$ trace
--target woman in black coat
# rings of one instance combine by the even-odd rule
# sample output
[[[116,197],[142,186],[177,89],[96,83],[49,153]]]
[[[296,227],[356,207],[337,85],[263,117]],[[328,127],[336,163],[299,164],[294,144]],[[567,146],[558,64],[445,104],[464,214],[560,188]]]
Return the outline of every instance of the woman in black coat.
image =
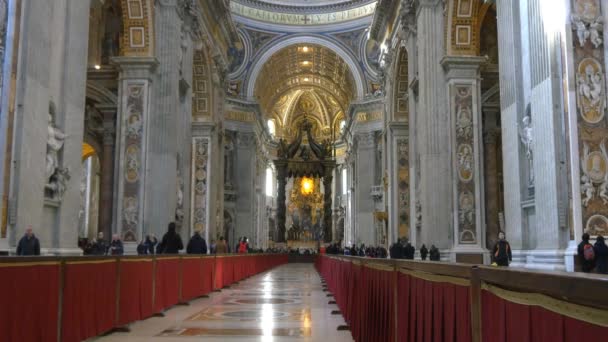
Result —
[[[605,243],[604,237],[599,234],[594,245],[594,250],[596,265],[597,272],[603,274],[608,274],[608,247]]]
[[[176,233],[176,226],[174,222],[169,223],[167,234],[166,232],[163,238],[158,251],[159,254],[178,254],[180,249],[181,250],[184,248],[182,240],[180,235]]]

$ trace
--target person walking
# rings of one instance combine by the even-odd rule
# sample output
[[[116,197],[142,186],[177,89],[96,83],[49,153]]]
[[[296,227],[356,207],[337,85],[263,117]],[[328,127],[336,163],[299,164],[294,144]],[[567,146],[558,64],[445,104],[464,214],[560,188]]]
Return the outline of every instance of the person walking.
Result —
[[[602,235],[598,235],[594,247],[595,258],[596,262],[596,269],[598,273],[603,274],[608,274],[608,247],[605,243],[605,239]]]
[[[426,244],[423,244],[420,250],[421,259],[424,261],[426,260],[428,254],[428,250],[425,245]]]
[[[164,235],[161,242],[158,250],[158,254],[178,254],[180,250],[184,248],[182,240],[180,235],[176,231],[176,226],[174,222],[170,222],[168,226],[168,231]]]
[[[186,250],[187,250],[187,254],[207,254],[207,245],[205,239],[201,236],[201,232],[200,231],[196,231],[189,241]]]
[[[509,266],[509,264],[512,260],[512,254],[510,244],[506,241],[504,232],[499,232],[499,241],[495,244],[492,255],[495,263],[499,266]]]
[[[582,265],[582,271],[588,273],[592,271],[595,267],[595,249],[593,245],[589,242],[590,236],[587,232],[582,235],[582,240],[579,244],[577,249],[577,253]]]
[[[27,226],[26,231],[24,235],[20,240],[17,247],[16,253],[20,256],[40,256],[40,244],[38,239],[33,233],[32,226]]]

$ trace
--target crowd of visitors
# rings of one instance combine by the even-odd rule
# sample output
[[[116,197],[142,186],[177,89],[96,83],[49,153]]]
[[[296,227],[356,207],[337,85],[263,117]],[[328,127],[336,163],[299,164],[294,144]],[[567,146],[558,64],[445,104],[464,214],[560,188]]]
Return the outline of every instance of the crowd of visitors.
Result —
[[[608,248],[602,235],[598,235],[594,244],[591,243],[589,233],[583,233],[582,240],[578,247],[577,253],[582,265],[582,271],[587,273],[591,272],[595,269],[597,273],[604,274],[608,274]]]
[[[398,259],[413,260],[415,259],[416,249],[409,241],[407,238],[401,238],[389,248],[390,254],[391,259]],[[436,248],[435,245],[431,245],[430,250],[429,250],[424,243],[420,248],[420,256],[421,260],[426,261],[428,256],[430,261],[440,261],[440,254],[439,249]]]
[[[361,244],[358,248],[355,244],[349,247],[342,247],[340,243],[333,243],[326,248],[326,253],[334,255],[346,255],[363,257],[376,258],[387,258],[388,256],[387,250],[382,246],[365,246],[365,244]]]

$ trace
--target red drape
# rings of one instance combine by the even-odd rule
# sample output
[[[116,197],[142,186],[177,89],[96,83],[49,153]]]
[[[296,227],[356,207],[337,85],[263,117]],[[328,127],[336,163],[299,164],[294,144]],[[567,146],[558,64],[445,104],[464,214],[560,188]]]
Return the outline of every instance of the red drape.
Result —
[[[224,261],[227,259],[224,257],[218,257],[214,258],[214,260],[215,264],[214,269],[214,277],[215,281],[214,288],[216,290],[223,288],[224,277],[223,272],[224,274]]]
[[[156,259],[155,289],[154,306],[155,312],[159,312],[178,303],[179,299],[179,282],[180,258],[171,258],[169,259]]]
[[[59,301],[59,288],[60,264],[38,264],[33,263],[16,266],[8,264],[0,264],[0,315],[0,336],[7,341],[33,342],[38,341],[56,341],[58,332],[57,326]]]
[[[223,259],[223,276],[222,287],[228,286],[234,283],[234,262],[236,259],[236,257],[226,257],[221,259]]]
[[[542,342],[546,341],[557,342],[584,341],[601,341],[608,338],[608,328],[595,325],[555,313],[538,306],[531,306],[514,303],[505,300],[484,289],[482,293],[482,333],[484,342]]]
[[[151,316],[154,312],[153,307],[153,263],[151,258],[147,260],[132,260],[120,261],[120,291],[118,326],[122,326],[134,321],[141,320]]]
[[[214,288],[214,270],[215,258],[211,257],[204,257],[201,262],[202,264],[202,277],[203,275],[202,291],[201,295],[205,295],[211,293]]]
[[[78,342],[110,330],[114,327],[116,311],[116,291],[117,261],[113,261],[74,263],[65,265],[64,274],[62,314],[62,342]]]
[[[182,284],[182,294],[181,301],[188,301],[192,299],[203,295],[203,277],[202,258],[183,258],[181,262]]]

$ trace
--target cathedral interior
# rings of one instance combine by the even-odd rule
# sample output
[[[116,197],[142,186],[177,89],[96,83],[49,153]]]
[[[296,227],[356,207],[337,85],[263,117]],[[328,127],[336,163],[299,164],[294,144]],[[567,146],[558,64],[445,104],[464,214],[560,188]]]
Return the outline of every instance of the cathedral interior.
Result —
[[[199,230],[208,241],[224,236],[230,246],[245,235],[256,248],[278,246],[317,248],[323,242],[387,247],[405,237],[415,246],[435,244],[444,260],[486,263],[501,230],[513,247],[515,266],[574,271],[576,243],[586,231],[593,237],[608,233],[608,165],[602,17],[600,0],[573,0],[553,11],[554,21],[542,15],[548,1],[530,0],[521,2],[465,0],[433,1],[310,0],[304,1],[259,0],[209,1],[183,0],[110,0],[37,2],[2,0],[2,96],[0,126],[1,251],[11,253],[28,225],[34,227],[44,255],[80,255],[79,242],[94,238],[97,233],[118,234],[132,253],[137,242],[149,234],[160,236],[173,220],[184,239]],[[300,147],[286,159],[281,157],[282,144],[291,146],[301,133]],[[321,160],[314,152],[314,144],[332,151]]]
[[[224,342],[243,335],[279,342],[296,336],[306,340],[383,341],[432,340],[405,317],[431,317],[429,311],[403,316],[394,308],[444,300],[445,322],[432,321],[436,341],[573,341],[579,339],[493,337],[498,325],[482,311],[499,304],[506,316],[533,322],[536,308],[522,316],[501,301],[536,306],[591,325],[606,337],[608,302],[590,297],[607,290],[606,277],[572,272],[607,273],[608,255],[600,248],[608,231],[608,138],[605,25],[608,0],[0,0],[0,279],[57,280],[58,287],[24,288],[45,306],[37,323],[51,322],[50,328],[14,330],[3,323],[18,321],[19,305],[0,314],[0,335],[11,341],[78,341],[153,315],[162,316],[131,327],[143,342],[153,329],[157,341],[179,341],[181,336],[207,336]],[[187,242],[199,233],[213,251],[222,239],[229,253],[259,251],[259,255],[160,256],[136,257],[147,238],[173,236]],[[386,250],[407,241],[413,247],[411,263],[322,255],[366,246]],[[120,253],[134,257],[88,257],[85,246],[103,239],[122,240]],[[112,303],[107,316],[87,316],[79,309],[78,295]],[[315,265],[288,265],[287,252],[315,254]],[[33,232],[41,258],[17,259]],[[458,296],[453,300],[424,297],[418,285]],[[3,294],[21,295],[20,289],[0,280],[0,306],[9,305]],[[176,314],[166,308],[200,298]],[[446,315],[466,309],[470,322]],[[345,319],[328,314],[336,302]],[[564,319],[564,336],[578,330]],[[509,253],[505,265],[496,264],[499,253]],[[237,303],[252,311],[225,311]],[[78,279],[85,266],[99,270]],[[77,331],[79,317],[92,327]],[[121,334],[107,336],[103,341],[121,341]],[[434,263],[424,261],[429,246]],[[379,311],[364,317],[361,308]]]

